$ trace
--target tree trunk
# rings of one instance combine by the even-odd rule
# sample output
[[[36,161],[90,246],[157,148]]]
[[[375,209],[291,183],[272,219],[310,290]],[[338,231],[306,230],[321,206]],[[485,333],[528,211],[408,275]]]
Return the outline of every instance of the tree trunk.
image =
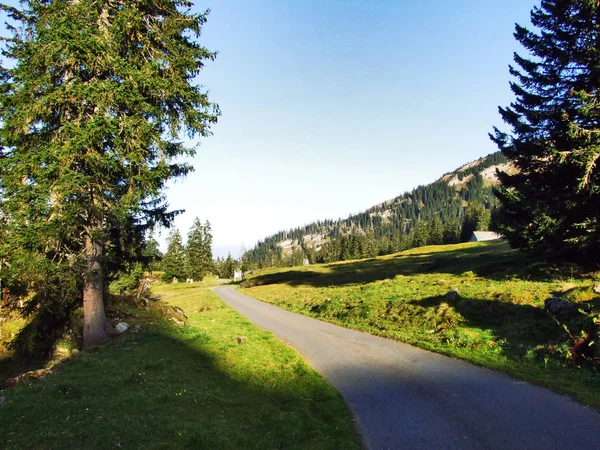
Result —
[[[105,311],[103,297],[103,291],[104,276],[101,261],[103,250],[101,243],[88,236],[86,239],[86,255],[88,259],[88,264],[86,277],[84,281],[83,295],[84,313],[83,338],[83,348],[89,348],[101,344],[107,340]]]

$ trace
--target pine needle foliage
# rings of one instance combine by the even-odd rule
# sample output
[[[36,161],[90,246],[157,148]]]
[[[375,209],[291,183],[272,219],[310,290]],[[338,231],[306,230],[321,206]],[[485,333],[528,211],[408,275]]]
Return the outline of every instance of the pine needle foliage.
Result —
[[[106,339],[103,295],[108,253],[119,253],[121,244],[110,237],[124,222],[145,229],[158,224],[169,226],[176,212],[169,212],[164,195],[165,182],[183,176],[193,169],[190,165],[179,162],[178,157],[195,155],[195,147],[187,147],[180,140],[185,135],[191,138],[208,136],[220,112],[195,79],[206,62],[217,56],[197,42],[208,13],[192,13],[190,2],[175,0],[73,0],[25,0],[19,8],[1,6],[13,21],[2,49],[4,60],[0,75],[0,210],[3,221],[3,254],[13,272],[10,277],[24,281],[27,292],[44,292],[46,274],[55,274],[51,285],[55,288],[65,270],[80,281],[78,300],[84,303],[84,345],[93,345]]]
[[[515,53],[514,60],[516,65],[509,68],[514,80],[510,85],[517,99],[508,107],[499,109],[503,120],[510,126],[511,131],[506,133],[496,129],[492,137],[507,158],[515,164],[519,172],[513,175],[501,174],[502,187],[496,193],[502,204],[497,218],[498,228],[514,247],[542,252],[579,262],[597,262],[597,250],[600,244],[600,169],[597,164],[600,153],[600,6],[597,0],[544,0],[531,12],[531,20],[535,30],[531,31],[520,25],[516,26],[515,37],[528,53],[528,58]]]
[[[202,281],[206,275],[214,271],[214,267],[212,255],[212,243],[211,226],[207,219],[203,225],[198,217],[196,217],[188,234],[186,249],[186,266],[187,276],[195,281]]]
[[[187,274],[186,267],[186,252],[182,240],[181,234],[177,229],[173,229],[167,239],[167,250],[163,258],[162,265],[163,273],[162,277],[163,281],[170,282],[177,280],[177,281],[185,279]]]

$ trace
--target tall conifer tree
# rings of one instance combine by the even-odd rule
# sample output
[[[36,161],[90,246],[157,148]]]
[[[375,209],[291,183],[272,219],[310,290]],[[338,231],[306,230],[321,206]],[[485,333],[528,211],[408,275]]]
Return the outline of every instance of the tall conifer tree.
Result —
[[[105,257],[111,229],[132,217],[138,225],[170,224],[174,213],[168,213],[163,191],[166,181],[187,174],[192,168],[188,165],[174,162],[176,157],[194,154],[195,148],[186,148],[180,141],[181,132],[191,137],[210,135],[209,128],[220,112],[194,80],[206,61],[214,59],[215,54],[196,43],[207,15],[190,12],[191,3],[180,0],[138,0],[134,2],[118,2],[107,0],[24,0],[21,9],[2,7],[20,25],[9,29],[11,36],[4,46],[3,56],[17,63],[1,69],[0,77],[0,211],[6,219],[6,247],[17,247],[30,257],[13,262],[11,267],[18,267],[29,291],[45,292],[41,273],[57,275],[65,271],[74,272],[74,279],[83,280],[80,293],[84,308],[84,347],[106,340],[103,294],[106,275]]]
[[[202,254],[202,268],[204,276],[214,271],[214,267],[212,249],[212,245],[213,239],[211,226],[209,221],[205,220],[203,227]]]
[[[199,218],[196,217],[188,234],[186,249],[186,270],[187,276],[196,281],[202,281],[206,273],[203,269],[203,254],[204,228]]]
[[[163,280],[169,282],[176,278],[179,280],[185,278],[187,274],[186,255],[186,250],[183,244],[180,232],[176,229],[172,230],[167,239],[168,248],[163,258],[162,264],[162,268],[164,272],[163,276]]]
[[[516,79],[510,85],[517,99],[508,108],[500,108],[501,117],[513,129],[509,134],[496,129],[492,137],[507,158],[515,164],[519,172],[513,175],[501,173],[502,188],[496,193],[501,203],[497,218],[497,227],[515,247],[558,253],[570,259],[597,261],[600,244],[600,168],[597,163],[600,155],[600,5],[597,0],[542,0],[540,6],[533,9],[531,19],[535,32],[517,25],[514,36],[530,55],[526,57],[515,54],[516,67],[510,67],[510,72]]]

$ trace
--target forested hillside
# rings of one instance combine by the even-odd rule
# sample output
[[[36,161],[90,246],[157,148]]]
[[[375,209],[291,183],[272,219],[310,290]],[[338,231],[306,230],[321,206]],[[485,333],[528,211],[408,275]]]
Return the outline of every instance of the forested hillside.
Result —
[[[244,261],[249,268],[301,265],[305,259],[312,263],[329,262],[387,254],[425,245],[452,243],[468,240],[473,229],[487,229],[490,211],[496,202],[491,188],[497,183],[496,169],[511,171],[500,151],[486,157],[479,159],[443,176],[432,184],[417,187],[411,191],[345,219],[317,221],[302,227],[277,233],[261,241],[244,255]]]

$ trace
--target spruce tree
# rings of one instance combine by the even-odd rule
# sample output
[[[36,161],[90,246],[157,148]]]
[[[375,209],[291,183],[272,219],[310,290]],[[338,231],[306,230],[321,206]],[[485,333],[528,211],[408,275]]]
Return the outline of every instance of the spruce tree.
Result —
[[[10,37],[1,50],[8,63],[0,72],[0,212],[6,219],[5,248],[20,248],[11,258],[11,267],[30,293],[48,293],[48,287],[59,289],[81,282],[79,298],[84,308],[84,346],[98,344],[106,339],[103,291],[107,274],[106,255],[112,230],[132,217],[137,226],[170,225],[174,214],[168,212],[163,192],[167,180],[183,176],[193,169],[175,158],[193,155],[196,149],[184,147],[180,139],[182,132],[190,137],[210,135],[209,128],[217,119],[220,110],[194,81],[206,60],[214,60],[215,54],[196,43],[207,15],[189,12],[190,3],[179,0],[116,2],[105,0],[23,0],[21,9],[5,6],[1,7],[18,25],[9,28]]]
[[[192,226],[189,231],[187,237],[187,241],[185,247],[185,260],[186,276],[196,281],[200,281],[204,278],[200,271],[200,264],[199,262],[201,250],[202,236],[202,226],[198,217],[196,217],[193,222]]]
[[[211,226],[209,221],[207,219],[204,223],[202,230],[203,230],[202,251],[201,265],[204,276],[214,272],[214,266],[212,250],[212,245],[213,239]]]
[[[600,245],[600,169],[597,163],[600,156],[600,6],[596,0],[544,0],[531,12],[531,20],[535,30],[531,31],[521,25],[516,25],[515,38],[529,52],[528,56],[514,55],[515,67],[510,66],[510,72],[515,79],[510,85],[517,99],[508,107],[499,109],[502,118],[511,128],[511,132],[505,133],[497,129],[492,137],[507,158],[519,169],[515,175],[500,173],[502,186],[496,193],[501,203],[496,219],[496,227],[514,247],[552,253],[572,260],[597,262]]]
[[[428,222],[428,245],[440,245],[444,243],[444,225],[439,217],[435,217]]]
[[[461,230],[461,242],[467,242],[471,239],[473,232],[487,230],[489,221],[489,213],[487,212],[482,204],[476,202],[472,202],[465,208],[464,213],[463,222]]]
[[[461,230],[461,223],[457,220],[447,221],[444,225],[443,238],[443,244],[455,244],[460,242]]]
[[[427,245],[429,241],[429,228],[427,222],[420,220],[416,222],[416,224],[412,233],[412,247],[419,247]]]
[[[146,267],[151,272],[156,270],[160,270],[160,263],[163,257],[162,252],[160,251],[158,242],[151,235],[146,241],[142,253]]]
[[[203,225],[199,218],[196,217],[188,235],[186,251],[186,261],[187,275],[196,281],[201,281],[208,273],[212,271],[212,252],[211,248],[212,238],[210,234],[210,225],[208,221]]]
[[[364,254],[363,256],[366,258],[372,258],[377,256],[379,252],[378,245],[373,230],[369,229],[366,233],[365,237]]]
[[[222,270],[222,276],[225,278],[233,278],[235,267],[235,262],[231,256],[231,254],[228,254],[228,255],[224,262],[223,261]]]
[[[162,279],[167,282],[171,282],[175,277],[179,280],[186,278],[187,273],[186,266],[186,250],[183,244],[181,235],[177,229],[172,230],[167,239],[168,247],[162,262],[162,268],[164,272]]]

